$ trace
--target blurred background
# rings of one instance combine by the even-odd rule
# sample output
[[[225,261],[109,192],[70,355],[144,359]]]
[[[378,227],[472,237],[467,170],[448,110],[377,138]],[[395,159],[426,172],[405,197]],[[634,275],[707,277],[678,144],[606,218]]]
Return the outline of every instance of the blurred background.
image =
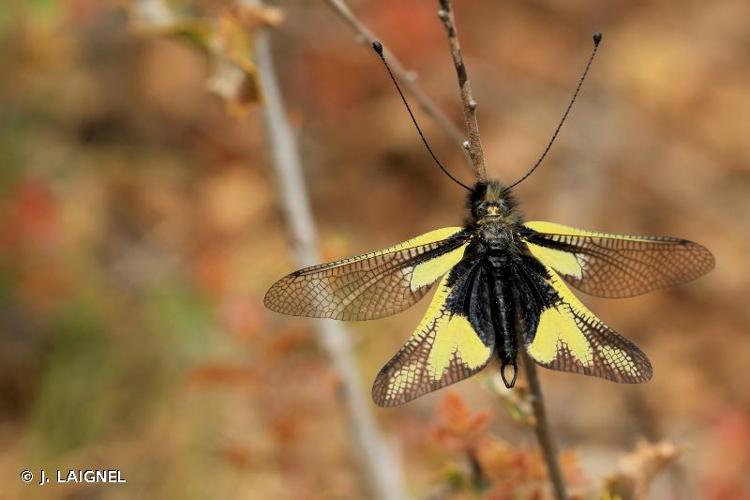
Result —
[[[261,303],[266,288],[294,267],[264,132],[252,58],[252,36],[259,23],[270,24],[280,84],[298,138],[323,256],[330,260],[387,246],[435,228],[463,221],[463,193],[432,165],[380,64],[324,1],[280,1],[270,10],[246,16],[229,0],[182,0],[162,3],[172,13],[156,22],[133,2],[86,0],[5,0],[0,8],[0,468],[0,498],[361,498],[369,495],[347,427],[346,409],[338,397],[339,379],[315,339],[310,322],[269,313]],[[590,51],[593,30],[605,33],[600,53],[571,117],[543,167],[516,190],[527,217],[609,232],[675,235],[706,244],[717,257],[717,269],[694,283],[628,300],[583,299],[606,323],[637,343],[653,360],[654,380],[637,388],[543,369],[541,375],[552,426],[559,440],[569,485],[584,498],[597,498],[608,483],[653,480],[649,498],[750,499],[750,392],[745,379],[750,358],[750,222],[750,30],[750,3],[744,0],[670,2],[513,0],[455,0],[457,23],[479,110],[480,128],[492,178],[513,181],[534,162],[554,129]],[[547,498],[533,433],[524,422],[524,394],[494,390],[492,369],[482,375],[394,410],[372,408],[414,498]],[[418,76],[420,85],[458,124],[462,122],[456,79],[434,1],[352,0],[351,7]],[[427,305],[424,301],[408,311],[384,320],[348,325],[365,392],[379,369],[409,336]],[[120,468],[127,485],[24,485],[18,472],[41,469]],[[419,115],[437,153],[465,183],[473,178],[460,150],[429,118]],[[484,485],[473,485],[466,449],[478,450]],[[226,84],[226,61],[242,70],[239,87]]]

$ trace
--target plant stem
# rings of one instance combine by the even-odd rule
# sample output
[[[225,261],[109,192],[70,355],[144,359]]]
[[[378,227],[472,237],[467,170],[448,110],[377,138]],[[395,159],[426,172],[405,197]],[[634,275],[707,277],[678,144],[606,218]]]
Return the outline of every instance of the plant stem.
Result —
[[[287,222],[292,238],[292,245],[297,263],[301,268],[320,262],[316,244],[317,234],[305,186],[300,156],[295,136],[287,118],[272,59],[269,34],[263,30],[257,37],[255,48],[255,57],[264,98],[264,119],[274,168],[278,178],[278,188]],[[376,424],[361,383],[348,335],[342,325],[331,320],[318,320],[313,324],[318,331],[318,339],[329,357],[342,383],[342,397],[348,407],[349,421],[352,434],[362,458],[363,475],[369,480],[374,497],[382,500],[403,499],[407,496],[402,484],[400,470]]]
[[[437,13],[445,28],[459,84],[465,122],[469,138],[463,145],[467,151],[471,160],[478,181],[483,181],[487,180],[486,168],[476,115],[477,103],[473,96],[466,68],[464,64],[457,33],[451,0],[439,0],[440,9]]]
[[[445,28],[459,84],[466,125],[469,136],[469,142],[465,146],[472,161],[477,179],[481,181],[486,180],[486,168],[476,115],[477,103],[473,97],[466,68],[463,61],[451,0],[438,0],[440,8],[437,13]],[[543,395],[535,364],[522,347],[519,352],[523,358],[523,364],[528,382],[535,419],[534,429],[546,463],[556,500],[564,500],[568,498],[559,463],[557,449],[547,419]],[[518,345],[523,346],[522,336],[519,328]]]
[[[384,44],[384,53],[395,76],[416,100],[421,110],[427,115],[467,154],[467,158],[470,162],[470,157],[464,145],[466,139],[464,134],[455,124],[430,98],[422,89],[417,82],[416,72],[408,70],[404,66]],[[339,17],[346,22],[357,35],[358,41],[369,49],[374,41],[379,40],[373,32],[359,19],[353,13],[344,0],[326,0],[328,4]]]
[[[556,500],[567,500],[568,497],[558,458],[558,451],[548,423],[543,395],[535,363],[528,355],[524,349],[518,349],[522,353],[524,369],[529,386],[531,403],[535,418],[534,429],[536,436],[543,453]]]

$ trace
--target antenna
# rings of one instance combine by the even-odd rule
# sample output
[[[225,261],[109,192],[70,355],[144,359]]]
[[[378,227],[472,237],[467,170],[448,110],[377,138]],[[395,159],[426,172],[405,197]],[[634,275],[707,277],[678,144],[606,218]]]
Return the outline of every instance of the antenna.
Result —
[[[563,125],[566,120],[577,97],[590,68],[597,51],[603,35],[599,32],[595,32],[593,36],[594,47],[586,65],[582,75],[575,90],[571,100],[551,138],[540,157],[532,167],[518,180],[505,189],[511,189],[523,181],[533,173],[536,168],[540,165],[546,156],[557,137]]]
[[[420,127],[391,69],[384,56],[383,46],[380,41],[376,40],[372,42],[372,47],[380,58],[388,72],[390,77],[394,84],[405,106],[414,125],[417,130],[422,141],[432,158],[439,168],[453,181],[468,191],[473,191],[470,187],[456,179],[452,174],[450,174],[434,153]]]

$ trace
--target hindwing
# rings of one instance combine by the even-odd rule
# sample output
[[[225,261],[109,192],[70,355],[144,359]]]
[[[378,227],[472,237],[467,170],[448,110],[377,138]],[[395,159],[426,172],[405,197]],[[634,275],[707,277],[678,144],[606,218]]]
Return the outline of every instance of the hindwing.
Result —
[[[479,262],[463,261],[442,279],[425,316],[409,340],[377,375],[372,391],[373,400],[380,406],[393,406],[402,404],[422,395],[462,380],[480,371],[492,357],[495,341],[488,304],[489,300],[489,278]]]
[[[595,376],[623,383],[640,383],[648,381],[652,375],[652,367],[646,355],[635,345],[601,322],[571,291],[550,267],[546,267],[546,274],[537,287],[537,300],[537,308],[527,326],[533,330],[526,338],[527,353],[538,363],[552,369]]]

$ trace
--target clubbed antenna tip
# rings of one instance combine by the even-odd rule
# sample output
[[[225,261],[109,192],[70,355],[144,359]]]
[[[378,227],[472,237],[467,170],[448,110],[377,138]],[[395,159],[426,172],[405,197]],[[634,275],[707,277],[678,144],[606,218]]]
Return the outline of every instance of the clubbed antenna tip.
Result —
[[[400,97],[419,135],[428,152],[438,167],[454,182],[469,191],[473,190],[468,186],[461,182],[450,173],[440,161],[435,154],[432,149],[422,131],[407,101],[405,96],[388,63],[384,55],[384,51],[382,43],[375,39],[372,43],[373,48],[381,60],[397,90]]]
[[[599,32],[594,32],[593,37],[594,47],[588,60],[582,75],[579,80],[578,84],[568,105],[558,125],[543,152],[535,164],[517,181],[509,185],[506,189],[510,189],[514,187],[530,176],[542,162],[546,156],[559,133],[568,116],[571,109],[577,97],[583,83],[587,75],[594,58],[598,50],[599,43],[600,43],[603,35]]]

